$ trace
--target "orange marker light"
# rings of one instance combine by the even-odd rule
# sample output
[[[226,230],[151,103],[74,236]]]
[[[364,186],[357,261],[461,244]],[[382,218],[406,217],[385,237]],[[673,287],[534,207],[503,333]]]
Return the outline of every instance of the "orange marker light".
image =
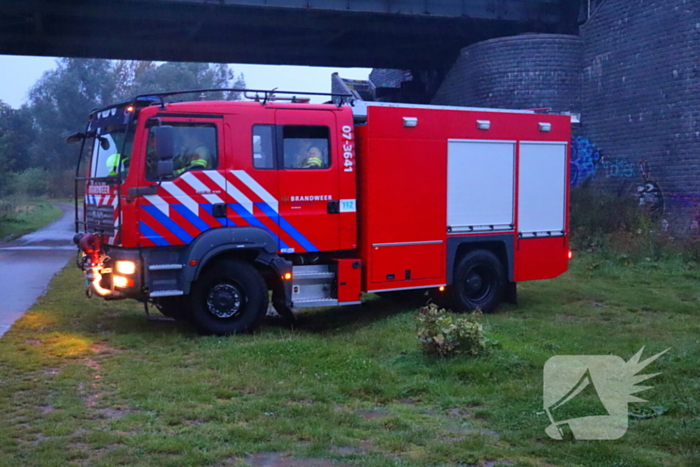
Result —
[[[445,290],[445,286],[440,286],[439,289],[440,292],[443,292]]]
[[[133,106],[129,106],[126,108],[126,112],[132,112],[134,111],[134,107]]]
[[[574,251],[570,250],[568,252],[568,258],[570,261],[573,257],[573,252]]]
[[[129,287],[134,285],[134,281],[131,279],[121,276],[114,275],[112,279],[113,281],[114,286],[120,288],[124,288]]]
[[[283,279],[288,280],[292,279],[292,273],[287,272],[287,274],[286,272],[283,276],[282,275]]]

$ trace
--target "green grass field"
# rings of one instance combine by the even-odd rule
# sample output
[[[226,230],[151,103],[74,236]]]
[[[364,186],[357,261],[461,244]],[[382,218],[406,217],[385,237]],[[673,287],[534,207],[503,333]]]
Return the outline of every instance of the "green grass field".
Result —
[[[48,293],[0,341],[0,465],[36,466],[51,465],[140,465],[173,466],[205,465],[306,466],[597,466],[614,467],[700,466],[700,270],[697,265],[671,261],[618,264],[591,254],[572,261],[572,271],[555,280],[520,284],[518,304],[482,318],[488,338],[497,342],[486,356],[436,360],[420,354],[414,310],[376,299],[361,307],[315,310],[303,314],[303,322],[294,330],[269,322],[256,334],[226,338],[197,336],[186,325],[147,322],[138,304],[85,299],[80,272],[70,266],[55,278]],[[645,384],[654,387],[637,395],[650,402],[630,404],[630,427],[624,437],[613,441],[553,441],[543,432],[549,423],[542,406],[542,370],[547,359],[557,354],[617,355],[627,360],[645,345],[643,358],[671,348],[642,373],[662,373]]]
[[[16,238],[36,230],[52,222],[60,217],[63,211],[58,207],[54,206],[50,200],[31,198],[13,198],[0,199],[0,240]]]

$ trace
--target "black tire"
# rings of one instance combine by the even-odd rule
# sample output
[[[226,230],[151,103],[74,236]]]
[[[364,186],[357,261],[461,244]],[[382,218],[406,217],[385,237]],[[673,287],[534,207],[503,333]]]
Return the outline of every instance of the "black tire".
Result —
[[[268,307],[269,297],[266,284],[260,273],[251,265],[242,261],[226,260],[217,263],[208,268],[192,286],[192,321],[203,334],[227,335],[252,331],[258,326]]]
[[[503,296],[506,280],[503,265],[495,254],[487,250],[476,250],[468,253],[460,260],[456,268],[452,284],[449,289],[449,298],[454,311],[458,312],[475,310],[477,308],[486,313],[493,312],[499,305]]]
[[[191,314],[191,308],[190,297],[186,296],[176,296],[172,297],[160,297],[155,304],[157,308],[164,316],[172,318],[179,321],[189,319]]]

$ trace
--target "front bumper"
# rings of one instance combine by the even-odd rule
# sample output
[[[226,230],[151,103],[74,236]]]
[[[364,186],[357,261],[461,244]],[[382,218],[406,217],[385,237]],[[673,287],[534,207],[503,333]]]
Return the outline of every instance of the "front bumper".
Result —
[[[88,295],[96,294],[108,300],[127,299],[127,298],[144,299],[143,282],[143,264],[139,251],[135,249],[126,249],[106,246],[99,256],[95,255],[83,255],[80,265],[85,277]],[[126,261],[133,262],[135,266],[133,273],[126,274],[117,270],[116,266],[118,261]]]

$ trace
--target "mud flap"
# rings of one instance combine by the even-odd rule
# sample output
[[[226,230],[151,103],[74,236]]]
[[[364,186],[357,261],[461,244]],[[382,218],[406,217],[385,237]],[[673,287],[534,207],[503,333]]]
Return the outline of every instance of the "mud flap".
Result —
[[[273,297],[273,301],[272,305],[274,309],[281,318],[289,325],[293,325],[298,323],[298,319],[292,310],[281,301],[275,301]]]
[[[504,302],[513,304],[517,305],[517,282],[508,282],[505,287],[504,294]]]

